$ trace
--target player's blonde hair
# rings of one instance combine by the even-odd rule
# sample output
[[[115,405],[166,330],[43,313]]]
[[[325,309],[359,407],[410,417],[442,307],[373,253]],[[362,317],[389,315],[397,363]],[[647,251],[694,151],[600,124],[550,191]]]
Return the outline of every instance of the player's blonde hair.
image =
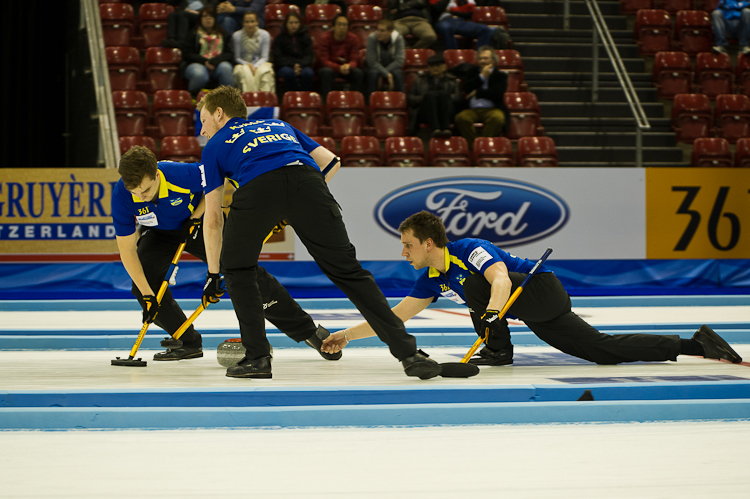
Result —
[[[232,118],[247,118],[247,108],[240,90],[234,87],[223,85],[210,91],[196,104],[199,111],[205,108],[211,115],[215,112],[217,108],[222,108],[227,117]]]

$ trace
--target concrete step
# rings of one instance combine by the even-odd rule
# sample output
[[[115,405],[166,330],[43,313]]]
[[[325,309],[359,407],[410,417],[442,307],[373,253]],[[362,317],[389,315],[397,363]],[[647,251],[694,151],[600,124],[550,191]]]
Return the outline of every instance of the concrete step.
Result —
[[[525,28],[515,27],[511,24],[509,33],[514,44],[519,43],[547,42],[552,43],[564,42],[569,43],[591,43],[592,39],[592,29],[569,30],[559,29],[552,29],[542,30],[531,28]],[[633,43],[633,31],[628,29],[621,30],[610,30],[610,34],[617,45]]]
[[[541,114],[545,118],[566,117],[594,117],[599,118],[622,117],[633,117],[629,104],[625,102],[599,102],[595,103],[587,102],[572,103],[568,102],[540,102]],[[664,106],[660,103],[643,103],[642,101],[641,105],[648,118],[660,118],[664,117]]]
[[[551,132],[546,130],[545,135],[553,139],[557,147],[636,147],[636,132],[632,131],[628,132],[603,132],[599,131],[587,132]],[[643,147],[676,147],[675,133],[669,132],[659,132],[657,133],[647,132],[642,134],[642,143]]]
[[[587,58],[591,59],[592,55],[592,48],[591,39],[583,43],[575,43],[563,41],[559,43],[553,44],[546,42],[528,42],[518,43],[514,41],[514,49],[518,51],[524,59],[530,57],[568,57]],[[632,59],[639,58],[638,47],[634,44],[628,45],[617,45],[618,52],[622,58],[628,58]],[[599,50],[599,57],[602,58],[608,57],[606,51],[600,45]]]
[[[590,87],[536,86],[529,83],[529,90],[535,94],[540,102],[591,102],[591,96],[592,92]],[[598,102],[625,102],[624,93],[619,85],[615,87],[609,87],[599,88],[598,93]],[[654,88],[640,88],[636,87],[636,93],[642,102],[657,102],[657,90]],[[571,82],[567,82],[569,86]]]
[[[527,57],[521,54],[524,65],[524,70],[532,72],[585,72],[590,73],[593,68],[593,62],[591,57],[561,57],[557,58],[547,57]],[[641,58],[626,58],[622,60],[625,68],[628,73],[645,73],[645,61]],[[600,52],[600,57],[598,61],[598,69],[600,73],[608,72],[613,74],[614,70],[610,60],[605,56],[603,59]]]
[[[564,13],[564,1],[553,1],[503,0],[502,5],[508,15],[513,16],[516,14],[540,14],[562,16]],[[605,16],[615,16],[620,15],[620,5],[618,1],[603,1],[599,0],[597,3],[601,12]],[[581,1],[570,1],[570,15],[590,15],[585,3]]]
[[[508,16],[510,29],[536,29],[537,31],[546,30],[563,30],[564,23],[562,15],[534,14],[519,13]],[[570,15],[570,30],[589,30],[593,29],[593,24],[590,15]],[[617,15],[615,16],[604,16],[605,23],[610,30],[618,30],[623,31],[628,29],[627,17]],[[513,34],[511,31],[511,39]]]
[[[524,78],[530,87],[551,87],[555,86],[566,87],[592,87],[592,73],[581,72],[577,73],[567,72],[524,72]],[[647,73],[630,73],[629,77],[634,87],[649,89],[655,88],[653,84],[651,75]],[[600,88],[621,88],[619,81],[614,73],[603,73],[599,72],[598,84]]]
[[[583,163],[590,162],[615,163],[635,163],[636,157],[636,149],[628,147],[614,147],[610,148],[590,147],[571,147],[563,146],[561,147],[556,147],[558,154],[559,161],[570,163],[579,162]],[[643,147],[643,161],[651,163],[662,163],[666,164],[675,163],[681,163],[683,160],[683,151],[679,148],[649,147]]]
[[[546,117],[542,114],[541,122],[545,130],[545,133],[564,132],[621,132],[626,133],[631,132],[635,133],[635,120],[631,117],[557,117]],[[672,131],[669,118],[649,118],[650,132],[668,133]]]

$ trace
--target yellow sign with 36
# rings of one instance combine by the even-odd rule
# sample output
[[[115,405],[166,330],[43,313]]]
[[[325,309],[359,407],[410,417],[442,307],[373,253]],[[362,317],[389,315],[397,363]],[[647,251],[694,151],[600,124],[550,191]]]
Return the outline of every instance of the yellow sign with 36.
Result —
[[[750,169],[720,168],[649,168],[646,172],[646,251],[648,259],[679,259],[750,258]]]

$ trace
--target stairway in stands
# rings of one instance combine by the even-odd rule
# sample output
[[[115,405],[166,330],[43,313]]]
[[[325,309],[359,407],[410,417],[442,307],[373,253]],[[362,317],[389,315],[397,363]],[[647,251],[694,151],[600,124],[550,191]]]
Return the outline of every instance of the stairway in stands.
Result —
[[[584,1],[571,1],[570,30],[563,30],[563,0],[503,0],[502,5],[508,16],[513,47],[520,52],[525,68],[525,80],[539,101],[545,134],[555,140],[561,166],[578,167],[631,167],[635,165],[636,151],[636,130],[631,111],[603,46],[599,46],[599,102],[591,103],[592,73],[592,22]],[[690,166],[683,158],[683,149],[677,146],[664,106],[657,98],[651,75],[645,68],[646,60],[640,56],[625,15],[620,15],[619,2],[598,0],[598,4],[640,99],[652,130],[643,134],[643,166]]]

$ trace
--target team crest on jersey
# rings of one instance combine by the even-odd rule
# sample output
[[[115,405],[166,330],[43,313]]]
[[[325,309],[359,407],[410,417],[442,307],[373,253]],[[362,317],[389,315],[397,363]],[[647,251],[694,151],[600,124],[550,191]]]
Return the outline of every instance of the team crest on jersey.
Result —
[[[255,129],[250,129],[249,131],[257,134],[264,133],[269,133],[271,130],[270,126],[265,126],[267,127],[259,127]]]
[[[173,206],[177,206],[181,204],[183,201],[183,199],[181,198],[178,198],[170,200],[170,204]]]

